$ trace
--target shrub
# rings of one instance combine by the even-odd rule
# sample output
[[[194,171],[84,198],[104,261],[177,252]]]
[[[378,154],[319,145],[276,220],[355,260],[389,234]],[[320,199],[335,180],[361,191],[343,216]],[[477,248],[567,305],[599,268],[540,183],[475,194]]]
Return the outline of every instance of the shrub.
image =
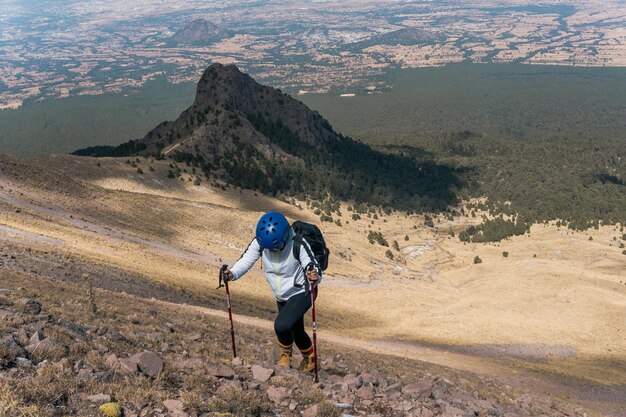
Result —
[[[144,172],[139,166],[137,169],[137,173],[140,174],[144,174]]]
[[[474,264],[478,264],[482,263],[482,259],[479,256],[475,256],[474,260]]]
[[[509,254],[509,252],[507,251],[503,251],[502,253],[503,257],[507,258]]]
[[[405,241],[409,241],[409,239],[408,235],[405,235],[404,239]]]
[[[392,252],[388,249],[385,253],[386,257],[390,259],[391,260],[395,259],[394,258],[394,256]]]
[[[359,214],[355,213],[352,214],[352,220],[354,221],[356,221],[362,218],[361,217]]]
[[[389,247],[388,243],[384,237],[381,232],[377,232],[371,231],[368,234],[368,239],[371,244],[375,242],[381,245],[382,246]]]
[[[400,248],[398,242],[395,240],[394,239],[392,246],[393,244],[393,248],[397,251],[400,251]]]

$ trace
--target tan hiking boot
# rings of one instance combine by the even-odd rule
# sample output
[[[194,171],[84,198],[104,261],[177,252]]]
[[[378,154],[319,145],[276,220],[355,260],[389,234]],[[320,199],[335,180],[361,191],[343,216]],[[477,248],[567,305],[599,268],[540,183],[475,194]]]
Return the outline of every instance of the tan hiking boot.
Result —
[[[279,366],[285,368],[290,368],[291,366],[292,352],[292,346],[286,347],[280,344],[281,352],[276,363]]]
[[[314,370],[315,366],[315,356],[312,352],[310,355],[303,355],[303,358],[299,366],[299,371],[305,373],[311,372]]]

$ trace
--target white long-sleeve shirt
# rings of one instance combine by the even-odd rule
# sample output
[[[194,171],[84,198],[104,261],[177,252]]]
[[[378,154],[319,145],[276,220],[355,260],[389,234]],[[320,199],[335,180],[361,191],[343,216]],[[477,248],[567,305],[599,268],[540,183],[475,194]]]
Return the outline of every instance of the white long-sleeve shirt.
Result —
[[[303,237],[298,260],[294,255],[294,233],[291,228],[288,240],[283,250],[273,251],[267,249],[263,250],[255,237],[250,243],[240,258],[230,269],[233,275],[233,281],[238,279],[251,269],[255,262],[261,257],[266,273],[266,279],[270,286],[277,301],[284,301],[297,294],[304,293],[307,289],[305,273],[305,268],[311,264],[315,266],[319,275],[318,285],[322,278],[321,270],[315,259],[310,257],[308,253],[313,253],[305,239]]]

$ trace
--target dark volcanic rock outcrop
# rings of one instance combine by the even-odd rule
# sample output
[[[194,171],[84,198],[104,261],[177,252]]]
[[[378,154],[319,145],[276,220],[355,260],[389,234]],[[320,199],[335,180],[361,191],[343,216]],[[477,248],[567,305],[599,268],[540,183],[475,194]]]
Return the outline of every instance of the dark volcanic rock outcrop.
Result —
[[[428,159],[376,151],[365,145],[335,132],[326,120],[303,104],[277,89],[261,85],[232,65],[212,64],[203,74],[198,84],[195,102],[175,120],[161,123],[142,139],[128,142],[114,148],[95,148],[77,151],[80,155],[103,156],[126,156],[140,154],[167,157],[192,164],[208,178],[216,177],[239,186],[273,194],[281,193],[322,197],[328,194],[341,198],[406,209],[441,209],[456,201],[454,190],[460,182],[454,170]]]

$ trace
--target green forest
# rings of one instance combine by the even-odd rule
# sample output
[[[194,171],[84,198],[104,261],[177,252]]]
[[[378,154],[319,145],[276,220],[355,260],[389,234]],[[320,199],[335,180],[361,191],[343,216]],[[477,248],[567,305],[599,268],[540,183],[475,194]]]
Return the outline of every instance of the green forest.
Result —
[[[114,145],[142,137],[151,129],[164,120],[173,120],[194,101],[195,85],[190,83],[175,85],[169,83],[162,79],[147,82],[139,91],[116,94],[106,94],[94,96],[77,96],[26,103],[19,109],[0,110],[0,152],[20,156],[36,156],[52,154],[68,153],[87,146]]]
[[[626,69],[535,67],[519,65],[461,65],[435,69],[402,70],[388,76],[387,81],[393,80],[393,88],[385,93],[342,98],[335,93],[303,97],[306,104],[327,116],[334,128],[380,150],[413,155],[430,155],[436,162],[462,174],[464,187],[459,189],[459,198],[487,197],[487,202],[476,209],[488,210],[496,219],[487,221],[461,236],[463,240],[490,241],[525,232],[532,223],[559,220],[571,228],[581,230],[601,224],[626,223]]]

